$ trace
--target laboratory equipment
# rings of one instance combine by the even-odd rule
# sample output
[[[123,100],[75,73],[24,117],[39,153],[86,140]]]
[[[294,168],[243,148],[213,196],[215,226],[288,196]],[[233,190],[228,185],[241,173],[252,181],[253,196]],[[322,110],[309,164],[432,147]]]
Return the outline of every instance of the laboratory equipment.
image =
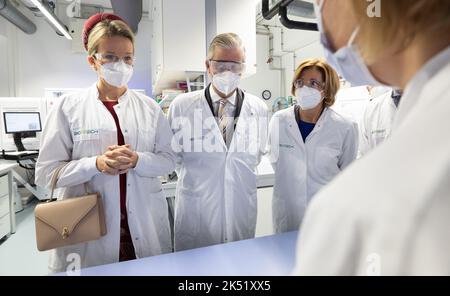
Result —
[[[22,142],[23,138],[31,137],[35,137],[37,132],[42,131],[42,128],[40,114],[39,112],[4,112],[3,115],[4,119],[5,133],[8,134],[13,134],[14,142],[16,146],[18,151],[24,151],[26,150]]]

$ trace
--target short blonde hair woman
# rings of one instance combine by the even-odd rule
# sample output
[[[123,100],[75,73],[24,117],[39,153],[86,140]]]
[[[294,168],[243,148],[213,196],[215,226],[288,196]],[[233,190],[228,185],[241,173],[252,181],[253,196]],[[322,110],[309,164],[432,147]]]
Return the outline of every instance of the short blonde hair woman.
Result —
[[[450,121],[450,0],[384,0],[370,1],[354,0],[346,1],[314,0],[321,38],[328,60],[336,65],[347,80],[354,84],[384,84],[404,90],[390,138],[345,172],[334,182],[320,193],[310,207],[302,227],[298,249],[296,274],[305,275],[449,275],[450,248],[450,211],[449,162],[450,140],[448,129]],[[367,12],[375,12],[375,17]]]
[[[308,59],[300,64],[295,73],[292,86],[292,94],[296,97],[298,105],[276,113],[271,120],[269,131],[269,157],[275,172],[275,180],[273,198],[273,217],[274,231],[277,233],[297,230],[301,223],[307,205],[318,191],[332,180],[356,158],[358,141],[357,126],[329,108],[335,103],[336,94],[339,89],[339,78],[334,69],[324,61],[319,59]]]
[[[172,251],[171,236],[167,204],[158,177],[174,171],[175,157],[171,147],[171,130],[167,121],[158,104],[150,98],[128,89],[127,85],[132,76],[135,59],[134,35],[130,28],[118,17],[110,14],[97,14],[88,19],[85,26],[83,38],[89,64],[98,74],[98,81],[88,89],[69,95],[61,99],[48,116],[44,131],[36,172],[36,183],[43,187],[48,187],[53,174],[58,167],[65,165],[56,187],[65,187],[60,199],[84,194],[85,183],[90,191],[100,193],[103,199],[107,230],[107,234],[98,240],[56,249],[50,251],[50,271],[55,272],[65,271],[69,263],[67,255],[74,254],[79,256],[81,268],[155,255]]]
[[[306,70],[313,69],[319,71],[321,75],[323,83],[323,88],[324,98],[323,102],[326,107],[330,107],[334,104],[336,97],[338,91],[340,87],[340,81],[338,75],[334,69],[322,59],[307,59],[300,64],[297,68],[295,72],[291,89],[291,94],[295,97],[296,87],[296,82],[301,79],[302,75]]]

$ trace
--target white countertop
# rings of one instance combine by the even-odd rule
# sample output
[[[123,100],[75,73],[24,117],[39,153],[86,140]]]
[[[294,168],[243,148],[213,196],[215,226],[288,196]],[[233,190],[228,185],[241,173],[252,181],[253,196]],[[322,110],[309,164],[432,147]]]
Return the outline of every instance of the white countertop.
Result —
[[[133,275],[174,276],[200,276],[204,275],[213,276],[281,276],[290,275],[294,267],[298,231],[234,242],[156,256],[84,269],[81,270],[81,275],[86,276],[129,276]]]
[[[13,168],[18,167],[18,164],[15,162],[11,162],[3,160],[0,160],[0,175],[6,173],[12,169],[15,169]]]

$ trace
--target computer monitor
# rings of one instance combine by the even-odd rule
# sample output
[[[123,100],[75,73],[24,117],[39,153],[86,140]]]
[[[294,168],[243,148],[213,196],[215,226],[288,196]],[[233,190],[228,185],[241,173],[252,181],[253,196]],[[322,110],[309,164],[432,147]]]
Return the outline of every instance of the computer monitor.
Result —
[[[18,151],[24,151],[26,150],[22,142],[22,139],[32,137],[36,137],[36,132],[42,131],[41,121],[39,112],[4,112],[3,115],[4,119],[5,133],[8,134],[13,134],[13,139]]]
[[[42,131],[41,121],[39,112],[3,112],[4,119],[5,133],[9,134],[22,133],[38,132]]]

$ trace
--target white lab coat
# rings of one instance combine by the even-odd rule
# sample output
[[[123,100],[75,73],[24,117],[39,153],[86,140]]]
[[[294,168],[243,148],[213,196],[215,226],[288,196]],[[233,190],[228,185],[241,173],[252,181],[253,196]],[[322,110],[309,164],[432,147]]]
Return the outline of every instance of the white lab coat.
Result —
[[[321,188],[327,184],[356,158],[358,143],[358,132],[356,124],[346,119],[329,108],[325,108],[314,129],[304,143],[295,116],[295,106],[276,113],[273,117],[269,128],[268,155],[275,173],[275,180],[272,205],[274,232],[279,233],[298,230],[308,203]]]
[[[374,88],[373,86],[369,92],[369,96],[370,94],[371,99],[374,99],[383,95],[388,92],[392,93],[392,88],[385,86],[375,86]]]
[[[360,157],[366,154],[374,148],[382,143],[391,133],[394,120],[397,111],[397,107],[392,98],[392,90],[389,91],[375,98],[368,103],[359,127],[360,131],[360,135],[359,140],[360,140],[359,149]]]
[[[104,203],[107,231],[106,236],[94,241],[52,250],[50,256],[50,271],[64,271],[69,263],[65,260],[70,253],[80,254],[82,268],[91,266],[117,262],[119,258],[120,226],[120,202],[119,177],[102,174],[96,169],[96,157],[104,153],[110,145],[117,144],[117,131],[114,119],[98,97],[98,88],[94,85],[88,89],[64,97],[55,105],[48,116],[43,133],[40,153],[36,168],[36,183],[48,189],[54,169],[64,162],[70,161],[68,165],[62,172],[56,187],[66,187],[58,198],[63,199],[67,196],[84,195],[83,183],[87,182],[90,191],[100,193]],[[166,118],[158,105],[150,98],[133,91],[129,90],[120,98],[115,108],[125,140],[139,155],[138,165],[127,173],[127,198],[128,222],[137,258],[172,252],[170,228],[168,217],[168,206],[158,177],[173,171],[175,167],[175,155],[171,148],[172,133]]]
[[[200,247],[232,241],[253,238],[255,234],[257,209],[257,195],[256,168],[260,161],[265,148],[268,122],[267,115],[267,108],[262,100],[246,92],[234,135],[229,150],[225,145],[216,121],[204,95],[204,90],[194,92],[180,95],[172,103],[169,110],[169,121],[174,132],[174,138],[179,145],[179,165],[177,169],[178,179],[175,202],[174,242],[176,251]],[[193,152],[195,147],[209,145],[209,143],[216,143],[215,149],[211,149],[201,152]],[[183,138],[179,137],[183,132],[189,134]],[[196,134],[192,131],[196,120]],[[186,119],[185,123],[180,125],[180,119]]]
[[[311,204],[300,232],[298,248],[296,274],[305,275],[363,275],[370,274],[393,275],[450,275],[450,197],[450,85],[450,47],[431,60],[419,71],[408,85],[400,103],[392,134],[386,141],[365,157],[356,162],[318,195]]]

